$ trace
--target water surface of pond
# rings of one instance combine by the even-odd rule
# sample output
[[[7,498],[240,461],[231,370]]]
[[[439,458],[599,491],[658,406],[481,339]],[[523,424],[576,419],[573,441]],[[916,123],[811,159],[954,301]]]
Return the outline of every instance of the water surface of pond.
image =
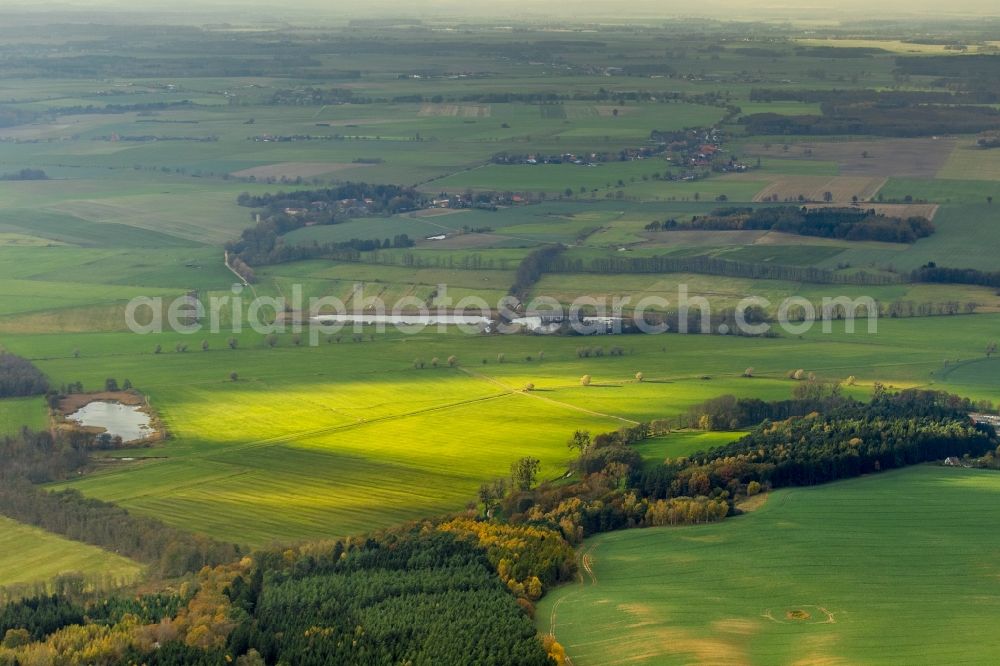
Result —
[[[150,424],[150,416],[141,410],[139,406],[133,405],[126,405],[116,402],[97,401],[89,403],[67,417],[67,419],[88,427],[97,427],[104,428],[107,433],[113,437],[118,436],[125,442],[143,439],[153,434],[153,430]]]

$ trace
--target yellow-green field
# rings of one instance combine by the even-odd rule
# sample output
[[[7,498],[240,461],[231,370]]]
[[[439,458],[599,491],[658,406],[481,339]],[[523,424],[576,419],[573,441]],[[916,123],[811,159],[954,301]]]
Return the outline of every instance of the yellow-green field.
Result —
[[[142,568],[138,563],[98,548],[57,536],[43,530],[18,523],[0,515],[0,587],[41,584],[61,574],[82,574],[86,579],[121,584],[132,582],[140,575]]]

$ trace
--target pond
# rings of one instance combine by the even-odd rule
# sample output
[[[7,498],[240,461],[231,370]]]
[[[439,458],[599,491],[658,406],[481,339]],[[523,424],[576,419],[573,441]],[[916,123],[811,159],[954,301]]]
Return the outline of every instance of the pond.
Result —
[[[120,436],[123,442],[128,442],[143,439],[152,435],[154,431],[150,424],[150,416],[144,412],[136,405],[127,405],[117,402],[95,401],[87,404],[75,412],[67,416],[67,419],[88,427],[97,427],[102,428],[113,437]]]

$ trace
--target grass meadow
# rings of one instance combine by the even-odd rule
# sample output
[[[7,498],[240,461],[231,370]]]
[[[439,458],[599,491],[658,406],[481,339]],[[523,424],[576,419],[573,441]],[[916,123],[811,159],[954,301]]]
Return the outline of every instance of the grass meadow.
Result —
[[[138,578],[142,571],[142,566],[131,560],[83,543],[58,536],[40,529],[18,523],[0,515],[0,587],[40,584],[62,574],[80,574],[87,578],[129,583]]]
[[[1000,477],[995,472],[924,466],[810,488],[773,491],[754,512],[711,525],[621,531],[590,538],[581,546],[581,580],[550,592],[538,605],[537,622],[542,632],[554,632],[575,664],[804,663],[928,664],[951,663],[959,653],[968,663],[988,663],[1000,649],[991,621],[1000,612],[997,545],[1000,523],[995,513],[980,508],[993,505],[1000,490]]]

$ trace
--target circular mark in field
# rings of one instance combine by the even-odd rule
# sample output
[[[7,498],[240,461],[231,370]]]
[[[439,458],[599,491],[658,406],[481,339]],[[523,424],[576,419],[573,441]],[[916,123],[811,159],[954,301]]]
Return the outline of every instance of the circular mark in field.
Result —
[[[766,609],[760,616],[779,624],[785,624],[791,622],[797,622],[810,625],[817,624],[837,624],[834,613],[822,606],[807,604],[794,608],[790,608],[783,611],[778,611],[771,609]]]

